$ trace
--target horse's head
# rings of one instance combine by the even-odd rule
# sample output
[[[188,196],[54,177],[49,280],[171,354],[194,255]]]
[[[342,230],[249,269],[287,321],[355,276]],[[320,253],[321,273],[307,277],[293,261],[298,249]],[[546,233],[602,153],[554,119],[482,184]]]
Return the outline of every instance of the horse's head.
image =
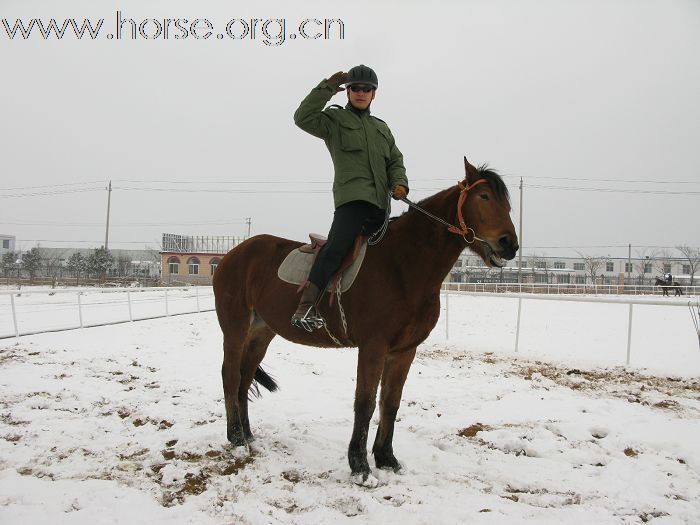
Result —
[[[462,211],[466,225],[473,230],[474,242],[469,244],[470,249],[480,256],[488,266],[503,267],[506,260],[514,259],[518,248],[518,239],[510,215],[511,209],[507,187],[500,176],[494,171],[488,169],[484,166],[478,169],[470,164],[464,157],[466,175],[464,183],[467,187],[471,186],[462,207]],[[469,234],[466,239],[470,241]]]

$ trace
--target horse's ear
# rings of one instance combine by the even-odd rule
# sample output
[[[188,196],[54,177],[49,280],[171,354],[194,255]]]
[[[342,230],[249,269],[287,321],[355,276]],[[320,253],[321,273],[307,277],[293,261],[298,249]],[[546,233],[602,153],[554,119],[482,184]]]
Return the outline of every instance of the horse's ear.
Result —
[[[478,176],[478,172],[477,168],[470,164],[465,155],[464,157],[465,173],[465,177],[468,181],[471,178]]]

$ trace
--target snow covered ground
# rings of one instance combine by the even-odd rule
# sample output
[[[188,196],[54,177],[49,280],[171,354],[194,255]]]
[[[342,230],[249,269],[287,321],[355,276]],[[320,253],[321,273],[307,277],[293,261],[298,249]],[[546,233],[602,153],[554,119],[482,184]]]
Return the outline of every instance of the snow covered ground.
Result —
[[[395,454],[405,467],[402,474],[374,470],[381,485],[372,490],[351,483],[346,455],[351,430],[356,351],[306,348],[275,338],[263,365],[280,383],[281,391],[258,398],[251,406],[251,425],[256,437],[250,454],[227,445],[220,377],[221,335],[213,312],[0,340],[0,524],[190,523],[295,524],[342,523],[544,523],[591,524],[648,523],[663,524],[700,523],[700,351],[687,308],[656,306],[635,307],[631,368],[625,368],[627,306],[524,301],[519,355],[513,354],[517,300],[501,298],[450,296],[449,341],[445,340],[444,318],[418,353],[405,388],[394,440]],[[376,432],[376,416],[369,431]]]

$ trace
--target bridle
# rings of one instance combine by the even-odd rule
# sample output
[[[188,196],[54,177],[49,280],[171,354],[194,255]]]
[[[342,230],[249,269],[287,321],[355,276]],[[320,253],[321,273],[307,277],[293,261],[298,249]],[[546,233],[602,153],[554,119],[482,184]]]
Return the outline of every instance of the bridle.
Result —
[[[457,217],[458,227],[430,213],[405,197],[401,200],[413,208],[448,227],[448,231],[461,236],[467,244],[471,244],[477,240],[486,244],[487,242],[477,236],[473,228],[467,226],[464,219],[462,211],[463,204],[467,197],[469,190],[479,184],[487,182],[487,180],[482,178],[467,186],[466,180],[458,182],[458,186],[460,189],[460,193],[457,208]],[[471,240],[466,236],[471,235]]]

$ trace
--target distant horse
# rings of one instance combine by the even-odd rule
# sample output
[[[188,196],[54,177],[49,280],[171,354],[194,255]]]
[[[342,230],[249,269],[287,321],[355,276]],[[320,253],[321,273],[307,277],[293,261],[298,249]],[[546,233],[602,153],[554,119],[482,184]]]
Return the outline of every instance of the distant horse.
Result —
[[[277,335],[293,342],[316,347],[359,347],[354,408],[354,424],[348,451],[349,464],[355,481],[365,483],[370,475],[367,453],[369,423],[375,408],[378,385],[381,381],[380,421],[372,450],[377,468],[389,468],[398,471],[401,467],[394,455],[392,446],[394,426],[404,384],[418,346],[428,337],[440,317],[440,286],[462,251],[468,247],[482,258],[487,265],[501,267],[518,252],[518,241],[511,218],[508,190],[499,174],[485,167],[475,168],[464,158],[466,176],[463,181],[418,203],[433,219],[413,208],[391,221],[381,242],[367,249],[362,267],[352,287],[330,306],[326,300],[321,301],[320,312],[327,322],[327,328],[311,332],[291,326],[290,319],[298,304],[297,286],[284,282],[277,277],[278,268],[287,255],[303,243],[267,235],[254,236],[235,247],[221,260],[213,277],[216,310],[224,341],[222,374],[227,422],[227,438],[235,446],[246,445],[252,438],[248,413],[249,390],[254,380],[272,392],[278,385],[259,366],[272,339]],[[460,227],[445,228],[444,223],[456,219]],[[342,320],[338,305],[341,301],[345,316]]]
[[[661,287],[664,296],[668,296],[669,288],[675,292],[675,296],[683,295],[682,290],[678,282],[674,281],[670,284],[666,281],[657,277],[655,281],[655,286]]]

